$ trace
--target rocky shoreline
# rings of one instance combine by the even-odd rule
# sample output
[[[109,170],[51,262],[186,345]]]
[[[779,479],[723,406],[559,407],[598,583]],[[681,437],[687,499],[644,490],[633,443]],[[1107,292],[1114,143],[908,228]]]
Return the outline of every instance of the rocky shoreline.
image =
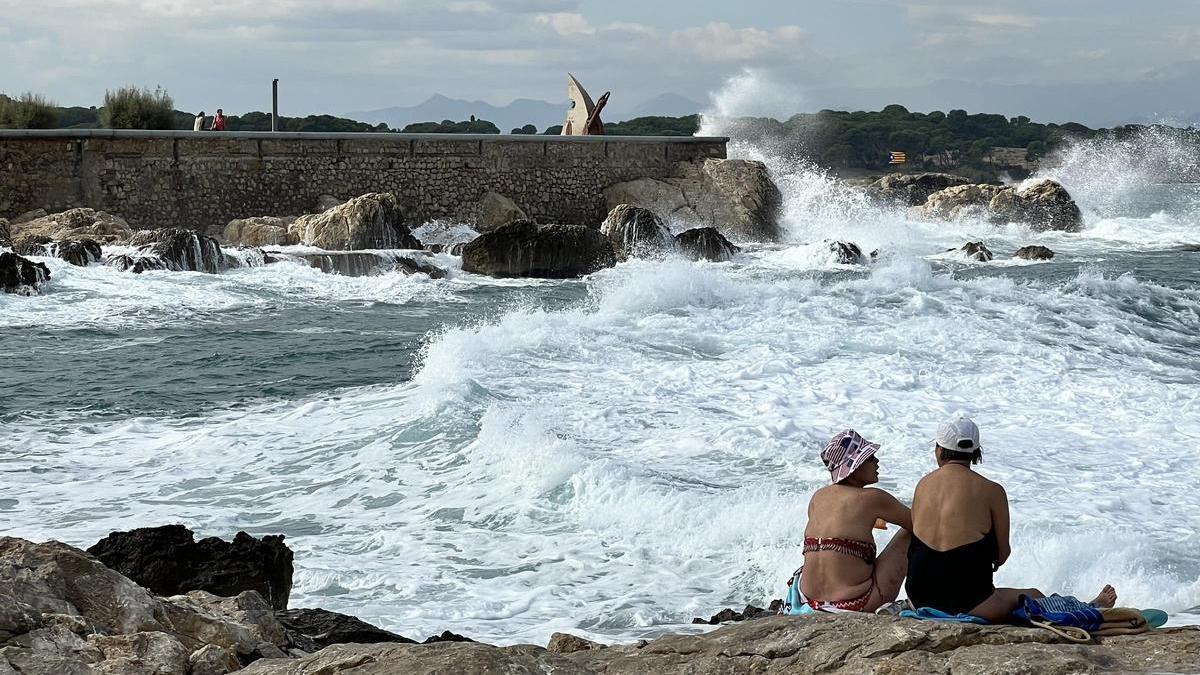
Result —
[[[318,609],[288,609],[292,556],[281,537],[254,538],[241,532],[229,543],[212,537],[198,541],[181,525],[111,534],[86,552],[58,542],[39,544],[16,538],[0,538],[0,675],[45,673],[163,675],[285,675],[349,673],[852,673],[1092,673],[1200,672],[1200,627],[1159,629],[1140,635],[1098,638],[1091,644],[1074,644],[1045,629],[932,622],[859,614],[780,616],[756,608],[718,613],[712,621],[740,621],[700,635],[668,635],[631,644],[607,645],[556,632],[547,645],[493,646],[446,631],[421,642],[370,625],[354,617]],[[155,595],[145,585],[164,591]]]

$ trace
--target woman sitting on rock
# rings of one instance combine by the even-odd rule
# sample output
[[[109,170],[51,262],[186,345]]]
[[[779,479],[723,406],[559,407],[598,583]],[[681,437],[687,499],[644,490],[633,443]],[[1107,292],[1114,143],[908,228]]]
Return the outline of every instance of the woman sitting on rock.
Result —
[[[911,521],[910,510],[884,490],[866,487],[877,482],[879,462],[875,455],[880,446],[867,441],[852,430],[846,430],[833,438],[820,455],[831,475],[832,485],[820,489],[812,496],[808,509],[808,522],[803,543],[804,566],[798,575],[804,601],[811,609],[871,612],[895,600],[905,576],[907,561],[905,556],[910,537]],[[903,528],[878,556],[872,532],[880,519]]]
[[[938,468],[924,477],[917,485],[912,506],[913,534],[908,554],[908,576],[906,588],[910,602],[916,607],[930,607],[949,614],[971,614],[995,623],[1006,622],[1024,594],[1035,599],[1046,597],[1037,589],[995,588],[992,575],[1010,556],[1008,500],[1004,488],[974,472],[971,467],[982,461],[978,427],[971,419],[961,417],[940,426],[935,441],[935,452]],[[1091,603],[1098,608],[1111,608],[1115,605],[1116,591],[1110,586],[1106,586]]]

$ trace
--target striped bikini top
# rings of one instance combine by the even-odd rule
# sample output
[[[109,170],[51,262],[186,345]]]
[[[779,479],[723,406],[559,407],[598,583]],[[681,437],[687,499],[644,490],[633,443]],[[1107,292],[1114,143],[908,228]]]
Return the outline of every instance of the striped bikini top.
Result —
[[[825,538],[814,538],[808,537],[803,540],[803,553],[831,551],[857,558],[870,565],[874,566],[876,558],[876,546],[874,541],[866,541],[835,537]]]

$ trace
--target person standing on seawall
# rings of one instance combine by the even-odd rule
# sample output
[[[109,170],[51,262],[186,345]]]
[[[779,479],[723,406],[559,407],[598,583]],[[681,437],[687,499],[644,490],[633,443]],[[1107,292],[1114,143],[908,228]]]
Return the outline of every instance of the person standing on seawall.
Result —
[[[222,109],[218,108],[215,115],[214,115],[210,130],[215,131],[226,131],[226,122]]]
[[[205,115],[204,111],[200,111],[195,117],[194,121],[193,130],[195,132],[202,131],[205,119]]]
[[[913,527],[908,559],[906,588],[910,602],[917,607],[930,607],[949,614],[970,614],[994,623],[1006,622],[1011,612],[1019,606],[1021,594],[1037,600],[1045,595],[1036,588],[998,588],[993,585],[993,575],[1010,556],[1010,523],[1008,499],[1004,488],[973,471],[972,466],[983,461],[978,427],[970,418],[958,417],[940,426],[933,446],[938,468],[921,479],[916,488],[911,509]],[[1117,595],[1112,586],[1106,586],[1091,603],[1099,608],[1113,608]]]

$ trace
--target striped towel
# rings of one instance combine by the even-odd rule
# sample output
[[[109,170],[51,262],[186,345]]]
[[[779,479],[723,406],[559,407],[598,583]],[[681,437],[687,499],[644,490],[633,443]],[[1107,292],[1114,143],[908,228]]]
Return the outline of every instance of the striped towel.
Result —
[[[1036,621],[1048,623],[1059,626],[1068,626],[1077,627],[1090,632],[1099,629],[1104,622],[1104,617],[1100,610],[1074,597],[1055,594],[1045,598],[1033,599],[1027,596],[1021,596],[1021,604],[1012,613],[1012,617],[1022,622],[1032,623]]]

